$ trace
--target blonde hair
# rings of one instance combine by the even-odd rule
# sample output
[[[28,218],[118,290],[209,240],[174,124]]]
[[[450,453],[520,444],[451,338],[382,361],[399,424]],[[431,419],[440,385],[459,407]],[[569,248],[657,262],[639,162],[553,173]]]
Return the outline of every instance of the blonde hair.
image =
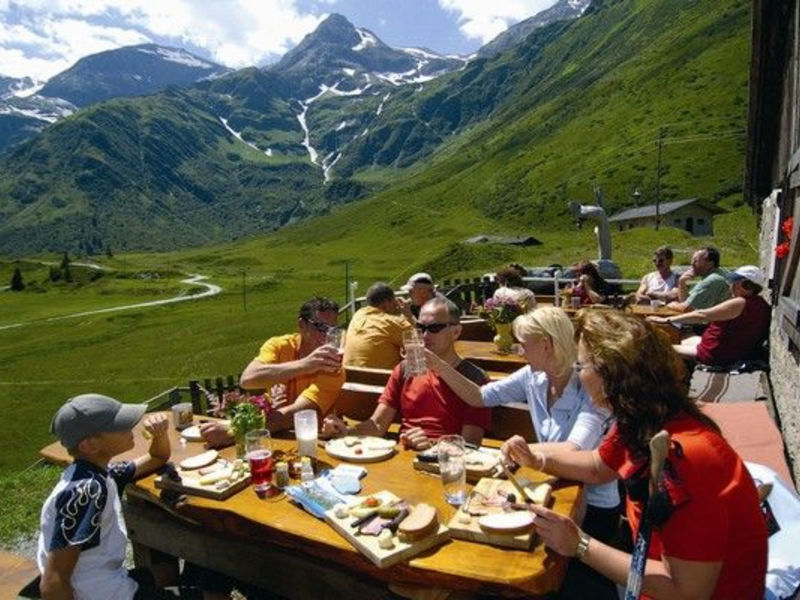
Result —
[[[577,357],[577,349],[574,337],[574,328],[567,314],[559,308],[548,306],[543,306],[517,317],[513,323],[513,332],[517,339],[522,340],[540,339],[548,336],[552,340],[557,375],[566,375],[570,370]]]

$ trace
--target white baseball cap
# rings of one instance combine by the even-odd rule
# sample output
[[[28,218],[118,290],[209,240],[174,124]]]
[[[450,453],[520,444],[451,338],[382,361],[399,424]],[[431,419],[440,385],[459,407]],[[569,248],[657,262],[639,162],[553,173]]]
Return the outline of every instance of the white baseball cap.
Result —
[[[727,280],[731,282],[743,280],[747,280],[763,288],[766,282],[766,277],[762,270],[758,267],[753,265],[746,265],[738,268],[727,275]]]
[[[434,286],[433,279],[428,273],[423,272],[419,272],[411,276],[403,287],[404,290],[408,291],[416,285],[419,284]]]

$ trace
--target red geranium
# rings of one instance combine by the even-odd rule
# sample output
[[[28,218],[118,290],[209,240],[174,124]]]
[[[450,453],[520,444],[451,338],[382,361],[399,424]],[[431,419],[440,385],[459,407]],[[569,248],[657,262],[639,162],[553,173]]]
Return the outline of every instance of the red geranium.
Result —
[[[775,247],[775,254],[778,259],[782,259],[789,255],[791,247],[791,240],[794,227],[794,217],[787,217],[780,226],[780,230],[787,239]]]
[[[776,246],[775,250],[775,254],[777,258],[782,259],[786,257],[789,253],[790,249],[790,242],[786,241]]]
[[[781,230],[787,237],[791,237],[794,227],[794,217],[789,217],[785,220],[781,226]]]

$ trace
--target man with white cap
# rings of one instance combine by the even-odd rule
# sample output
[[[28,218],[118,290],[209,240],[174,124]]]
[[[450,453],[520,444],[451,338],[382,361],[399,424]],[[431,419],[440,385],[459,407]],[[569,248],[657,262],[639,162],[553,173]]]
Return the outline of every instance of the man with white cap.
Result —
[[[445,298],[442,294],[436,291],[433,279],[428,273],[420,272],[412,275],[402,289],[408,292],[411,302],[398,299],[400,308],[404,315],[414,324],[419,316],[421,307],[427,302],[435,297]]]
[[[717,366],[725,366],[746,360],[759,358],[764,343],[768,336],[771,311],[769,305],[760,295],[767,278],[758,266],[748,265],[738,268],[727,276],[732,297],[710,308],[702,309],[671,317],[647,317],[651,321],[661,323],[681,323],[685,324],[710,323],[702,336],[694,336],[673,347],[682,357]]]

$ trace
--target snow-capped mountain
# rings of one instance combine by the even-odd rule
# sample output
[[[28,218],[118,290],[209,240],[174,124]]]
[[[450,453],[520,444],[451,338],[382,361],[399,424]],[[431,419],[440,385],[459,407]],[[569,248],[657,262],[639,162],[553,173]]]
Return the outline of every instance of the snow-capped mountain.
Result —
[[[15,97],[27,97],[39,91],[43,85],[43,82],[38,82],[29,77],[16,78],[0,75],[0,101]]]
[[[574,19],[581,17],[593,0],[559,0],[554,5],[510,27],[480,49],[477,54],[480,57],[488,58],[506,50],[518,44],[536,29],[557,21]]]
[[[344,16],[333,13],[276,64],[267,69],[278,74],[288,81],[297,97],[308,98],[318,93],[323,85],[344,92],[365,91],[382,83],[393,86],[428,81],[439,75],[462,68],[467,63],[465,58],[440,55],[428,50],[415,48],[395,49],[388,46],[369,30],[355,27]]]
[[[232,70],[200,58],[184,50],[148,44],[116,49],[84,57],[67,70],[50,79],[39,93],[44,96],[61,98],[81,107],[115,97],[148,95],[173,85],[182,87],[204,79],[218,77]]]

